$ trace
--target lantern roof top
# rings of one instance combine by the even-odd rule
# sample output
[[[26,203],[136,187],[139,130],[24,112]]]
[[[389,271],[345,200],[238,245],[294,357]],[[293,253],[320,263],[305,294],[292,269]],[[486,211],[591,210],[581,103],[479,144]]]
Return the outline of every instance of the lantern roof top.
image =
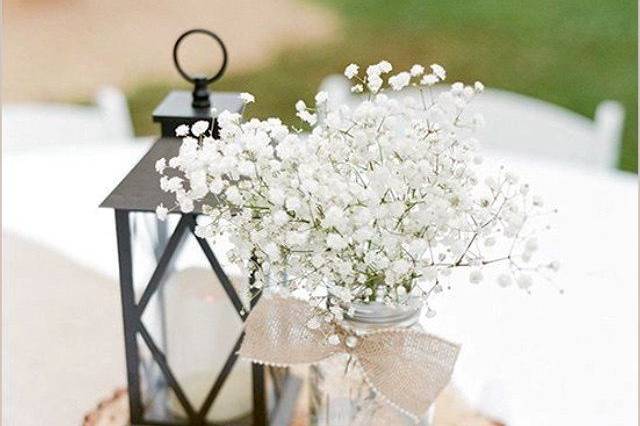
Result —
[[[178,154],[180,140],[176,138],[160,138],[154,142],[149,150],[99,206],[103,208],[111,208],[119,210],[142,211],[153,212],[161,202],[166,206],[173,206],[175,202],[175,195],[164,192],[160,187],[160,176],[155,169],[155,162],[162,158],[170,159]]]
[[[194,108],[192,105],[192,93],[188,91],[180,91],[176,90],[169,93],[153,112],[153,121],[162,123],[165,120],[211,120],[211,108]],[[239,93],[233,92],[212,92],[209,96],[211,107],[216,109],[218,113],[227,110],[233,112],[238,112],[242,110],[243,102],[239,97]]]

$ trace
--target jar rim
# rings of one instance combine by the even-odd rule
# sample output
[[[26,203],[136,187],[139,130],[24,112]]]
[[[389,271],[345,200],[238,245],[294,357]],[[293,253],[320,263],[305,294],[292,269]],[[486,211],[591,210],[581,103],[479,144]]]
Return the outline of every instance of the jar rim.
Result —
[[[408,327],[414,324],[418,321],[422,308],[422,303],[417,299],[409,299],[405,305],[395,306],[385,304],[381,302],[373,302],[367,303],[361,302],[357,302],[353,304],[354,311],[352,315],[346,315],[345,318],[350,324],[358,328],[377,328],[400,327]]]

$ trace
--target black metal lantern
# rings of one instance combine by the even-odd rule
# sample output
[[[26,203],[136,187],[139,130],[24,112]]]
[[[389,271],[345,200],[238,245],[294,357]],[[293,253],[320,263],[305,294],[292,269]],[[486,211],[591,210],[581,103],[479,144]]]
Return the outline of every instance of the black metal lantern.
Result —
[[[234,391],[218,411],[239,405],[239,394],[249,399],[249,411],[242,415],[231,418],[220,415],[211,419],[211,412],[223,389],[238,368],[236,353],[243,339],[241,327],[237,327],[237,334],[227,332],[226,328],[245,319],[258,296],[243,300],[242,295],[227,274],[207,241],[195,235],[196,217],[202,213],[198,208],[190,214],[172,213],[174,219],[164,222],[157,221],[154,213],[158,204],[172,205],[174,200],[160,189],[155,163],[161,158],[172,158],[178,154],[180,142],[174,135],[175,128],[183,123],[189,125],[199,120],[210,120],[215,138],[218,131],[216,120],[211,113],[211,106],[220,111],[240,112],[243,105],[238,93],[208,93],[207,86],[222,75],[226,64],[227,53],[223,43],[216,35],[206,30],[190,30],[180,37],[174,47],[174,60],[181,75],[194,84],[194,92],[172,91],[153,112],[153,119],[161,125],[161,136],[139,162],[102,203],[101,207],[114,209],[115,213],[130,411],[132,425],[288,425],[300,384],[286,369],[267,368],[256,364],[245,367],[249,381],[236,380]],[[176,303],[184,303],[187,298],[167,292],[166,286],[193,288],[197,278],[187,277],[185,282],[167,282],[175,270],[175,260],[183,249],[186,239],[202,254],[213,274],[207,285],[221,289],[227,309],[217,314],[218,324],[198,319],[196,323],[185,323],[181,313],[192,313],[191,305],[176,311]],[[193,32],[211,35],[222,46],[223,66],[212,78],[192,78],[183,71],[178,61],[177,50],[182,40]],[[146,225],[155,261],[148,279],[141,283],[135,273],[141,262],[137,257],[137,243],[142,234],[141,222]],[[184,380],[202,379],[203,374],[181,376],[175,372],[178,364],[187,369],[198,363],[216,373],[206,386],[186,386]],[[184,339],[199,330],[209,331],[224,328],[221,337],[232,338],[230,342],[210,342],[208,338],[196,336],[195,341],[189,342]],[[210,318],[214,307],[204,305],[203,318]],[[196,402],[189,391],[198,387],[200,400]],[[176,328],[172,322],[177,318],[184,322]],[[236,389],[245,382],[249,385],[244,389]],[[177,347],[171,347],[172,340],[177,341]],[[215,360],[222,360],[218,366],[213,366]],[[249,284],[253,274],[248,274]]]

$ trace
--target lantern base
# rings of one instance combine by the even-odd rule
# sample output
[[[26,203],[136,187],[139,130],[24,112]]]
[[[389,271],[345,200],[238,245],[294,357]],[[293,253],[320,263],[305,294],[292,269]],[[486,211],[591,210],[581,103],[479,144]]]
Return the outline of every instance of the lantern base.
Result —
[[[222,422],[215,422],[207,421],[197,424],[191,423],[185,417],[176,415],[167,402],[172,399],[168,396],[169,388],[162,388],[157,390],[153,399],[145,405],[143,421],[132,422],[130,426],[265,426],[263,425],[255,425],[253,413],[235,419]],[[270,380],[270,385],[268,390],[267,401],[269,401],[267,421],[268,426],[287,426],[291,424],[302,387],[303,379],[291,374],[287,374],[277,386],[274,380]]]

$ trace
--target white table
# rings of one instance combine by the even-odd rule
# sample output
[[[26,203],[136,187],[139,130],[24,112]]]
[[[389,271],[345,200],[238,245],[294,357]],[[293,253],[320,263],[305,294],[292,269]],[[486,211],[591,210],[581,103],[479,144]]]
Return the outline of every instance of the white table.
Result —
[[[563,296],[542,283],[529,297],[516,288],[501,289],[489,281],[477,286],[461,284],[446,298],[437,301],[438,315],[424,323],[429,330],[464,344],[453,382],[471,402],[514,426],[565,425],[569,426],[631,425],[637,423],[636,403],[637,399],[637,184],[634,176],[618,172],[596,172],[560,164],[510,157],[503,161],[528,180],[534,189],[561,212],[554,218],[555,227],[543,244],[563,265],[555,281],[567,291]],[[42,148],[32,152],[6,154],[3,159],[3,230],[39,243],[66,256],[76,262],[112,279],[118,276],[113,212],[96,207],[146,150],[146,144],[122,141],[101,145]],[[9,349],[7,368],[20,368],[20,357]],[[28,325],[10,324],[14,332],[29,334]],[[22,380],[30,380],[30,375],[47,373],[21,370]],[[51,283],[42,283],[42,287],[33,291],[55,291]],[[66,342],[62,340],[50,351],[64,351]],[[494,153],[489,156],[495,160],[501,155]],[[12,271],[15,278],[22,271]],[[61,390],[51,390],[53,397]]]
[[[2,424],[32,426],[81,424],[83,415],[125,382],[124,354],[119,290],[117,283],[117,261],[113,211],[96,208],[104,197],[148,148],[148,142],[128,140],[81,146],[62,145],[55,147],[39,147],[37,151],[3,152],[3,284],[2,288],[3,392]]]
[[[51,248],[75,261],[109,277],[116,278],[118,274],[114,215],[113,210],[97,208],[102,201],[148,149],[151,139],[108,141],[83,145],[43,146],[36,150],[3,153],[3,232],[8,231]]]

